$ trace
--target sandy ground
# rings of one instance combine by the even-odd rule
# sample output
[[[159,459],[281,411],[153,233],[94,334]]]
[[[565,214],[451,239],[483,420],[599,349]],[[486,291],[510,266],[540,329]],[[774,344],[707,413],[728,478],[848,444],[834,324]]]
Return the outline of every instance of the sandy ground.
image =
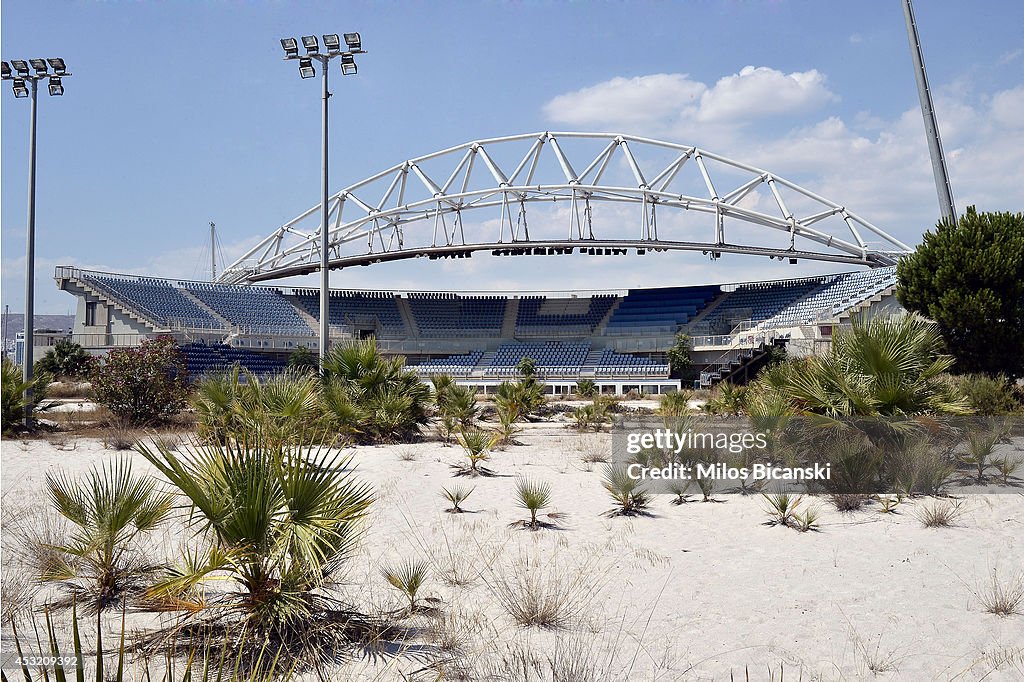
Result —
[[[725,494],[715,503],[670,504],[669,496],[657,496],[649,518],[607,518],[611,503],[600,483],[600,466],[583,463],[581,455],[607,447],[608,435],[579,435],[558,425],[530,425],[519,438],[525,444],[494,453],[490,466],[499,475],[488,478],[453,478],[452,464],[462,462],[462,449],[434,442],[353,449],[358,476],[378,491],[359,556],[352,564],[344,592],[365,609],[397,609],[403,602],[379,575],[382,562],[413,557],[430,562],[432,575],[421,593],[446,615],[441,618],[416,617],[409,622],[425,629],[422,642],[462,640],[445,654],[449,676],[464,670],[465,679],[481,679],[523,650],[531,652],[546,670],[562,659],[593,666],[598,675],[567,679],[704,680],[743,679],[745,667],[758,681],[785,668],[785,679],[1024,680],[1024,615],[1000,617],[986,613],[981,601],[994,572],[1008,584],[1024,570],[1024,494],[966,495],[966,511],[954,528],[925,529],[914,512],[931,500],[906,502],[897,514],[881,514],[875,504],[853,513],[839,513],[823,499],[806,499],[822,511],[818,533],[769,526],[761,498]],[[44,507],[44,475],[53,470],[85,471],[93,464],[119,455],[95,440],[70,438],[58,447],[45,441],[2,442],[2,502],[23,513]],[[519,628],[506,612],[495,592],[517,576],[559,593],[576,612],[571,625],[558,629]],[[514,491],[517,475],[550,482],[558,528],[532,532],[508,526],[529,514],[516,506]],[[407,679],[436,653],[358,659],[338,670],[337,679]],[[476,487],[459,515],[445,513],[441,487],[456,484]],[[513,676],[490,679],[560,679],[551,676]],[[139,470],[149,470],[142,457],[134,456]],[[450,585],[453,573],[469,584]],[[168,548],[175,543],[167,534],[161,542]]]

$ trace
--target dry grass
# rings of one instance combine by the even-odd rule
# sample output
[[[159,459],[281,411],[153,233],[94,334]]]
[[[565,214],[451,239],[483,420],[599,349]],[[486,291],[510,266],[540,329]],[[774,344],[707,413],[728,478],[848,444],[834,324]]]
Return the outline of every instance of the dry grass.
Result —
[[[1024,610],[1024,573],[1019,573],[1003,583],[999,578],[997,569],[992,569],[991,574],[991,579],[990,583],[978,591],[978,596],[987,613],[1004,617],[1021,614]]]
[[[935,501],[929,505],[924,505],[917,511],[916,516],[926,528],[941,528],[952,527],[964,511],[964,500],[959,499],[949,502]]]
[[[603,577],[591,560],[573,565],[563,565],[557,554],[537,551],[532,555],[521,554],[516,560],[484,575],[484,580],[507,613],[518,626],[556,629],[567,628],[582,621],[584,613],[603,585]]]

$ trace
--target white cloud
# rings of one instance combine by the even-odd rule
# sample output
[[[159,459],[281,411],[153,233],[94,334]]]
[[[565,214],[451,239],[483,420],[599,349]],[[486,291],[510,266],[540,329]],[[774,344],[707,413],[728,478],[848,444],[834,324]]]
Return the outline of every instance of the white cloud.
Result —
[[[1024,54],[1024,50],[1019,48],[1014,50],[1005,52],[1000,57],[998,61],[999,65],[1005,65],[1010,63],[1014,61]]]
[[[715,137],[727,137],[732,130],[760,118],[815,110],[838,97],[826,87],[824,75],[815,70],[786,74],[773,68],[746,66],[738,72],[721,78],[712,86],[693,80],[687,74],[655,74],[630,78],[618,77],[555,97],[543,106],[546,116],[556,122],[574,125],[607,126],[631,130],[640,126],[654,133],[691,134],[699,130],[707,134],[710,130]]]
[[[698,121],[737,121],[816,109],[827,102],[839,99],[825,85],[825,76],[816,70],[786,74],[772,68],[747,66],[738,73],[721,78],[713,87],[704,92],[697,115]]]
[[[700,96],[707,90],[704,84],[691,80],[684,74],[654,74],[632,78],[617,77],[604,82],[556,97],[544,105],[544,113],[554,121],[577,125],[600,124],[613,121],[618,125],[647,125],[677,116],[684,112],[696,109]]]
[[[1024,86],[1020,86],[1013,89],[997,93],[992,99],[992,114],[995,121],[1008,127],[1017,128],[1024,128]]]

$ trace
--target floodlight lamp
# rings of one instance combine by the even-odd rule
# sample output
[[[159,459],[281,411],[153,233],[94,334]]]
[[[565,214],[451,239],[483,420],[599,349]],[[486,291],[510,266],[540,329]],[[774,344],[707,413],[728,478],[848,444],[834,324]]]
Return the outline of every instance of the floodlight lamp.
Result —
[[[20,78],[14,78],[12,85],[13,91],[16,98],[23,98],[28,96],[29,92],[24,79]]]
[[[319,49],[318,41],[316,35],[302,36],[302,42],[308,54],[314,54],[318,53]]]
[[[2,79],[7,80],[12,78],[12,73],[10,65],[5,60],[1,63],[0,69],[2,69]]]
[[[50,76],[48,87],[50,96],[62,96],[64,93],[64,89],[61,78],[58,76]]]
[[[66,75],[66,66],[65,61],[61,58],[50,58],[46,60],[57,75]]]
[[[334,54],[340,52],[340,39],[338,34],[323,34],[323,42],[325,47],[329,53]]]
[[[295,38],[292,37],[288,38],[282,38],[280,41],[287,58],[297,57],[298,53],[298,44]]]
[[[30,76],[28,65],[24,60],[12,60],[11,64],[18,73],[18,75],[24,78]]]
[[[32,67],[37,73],[37,75],[43,75],[47,73],[47,66],[46,62],[42,59],[31,59],[30,63]]]
[[[299,73],[301,78],[304,79],[315,77],[315,70],[312,64],[312,59],[308,57],[304,57],[299,59]]]
[[[343,53],[341,59],[341,70],[343,75],[355,75],[357,72],[357,67],[354,56],[350,53]]]
[[[355,51],[361,50],[361,38],[359,32],[344,34],[344,39],[349,49]]]

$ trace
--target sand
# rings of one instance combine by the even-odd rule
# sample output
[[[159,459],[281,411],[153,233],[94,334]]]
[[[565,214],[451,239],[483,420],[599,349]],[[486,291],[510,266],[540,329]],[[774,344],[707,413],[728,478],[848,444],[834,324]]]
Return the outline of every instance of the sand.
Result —
[[[432,574],[422,592],[446,617],[415,616],[409,623],[463,641],[461,651],[446,652],[448,679],[483,679],[486,671],[526,650],[538,658],[592,664],[599,675],[579,679],[702,680],[742,679],[746,667],[754,680],[785,669],[785,679],[1024,680],[1024,615],[1001,617],[986,612],[981,599],[994,571],[1007,584],[1024,569],[1024,494],[965,494],[965,512],[953,528],[928,529],[917,519],[916,510],[935,501],[923,498],[903,503],[896,514],[881,514],[876,503],[854,513],[838,513],[823,497],[804,500],[822,511],[818,531],[805,533],[766,524],[765,502],[758,496],[720,495],[715,503],[670,504],[670,496],[657,496],[647,518],[607,518],[611,502],[600,483],[600,466],[581,462],[581,453],[601,448],[608,435],[581,435],[555,424],[528,425],[516,446],[495,453],[489,465],[499,476],[455,479],[450,465],[463,461],[462,450],[435,442],[352,449],[358,476],[378,491],[359,555],[352,563],[342,593],[365,610],[401,608],[402,599],[380,576],[381,563],[411,557],[431,562]],[[95,463],[126,454],[105,450],[98,440],[69,437],[59,448],[45,440],[2,442],[3,504],[26,508],[44,506],[44,476],[50,470],[85,471]],[[578,611],[568,626],[559,629],[521,628],[506,612],[495,593],[517,575],[554,588]],[[555,529],[521,530],[508,525],[529,515],[514,502],[516,476],[545,480],[552,485]],[[394,657],[361,658],[337,670],[337,679],[402,679],[438,657],[437,651],[419,656],[410,651]],[[463,506],[472,513],[446,514],[440,488],[454,484],[476,487]],[[471,584],[453,586],[444,580],[453,570]],[[139,470],[150,470],[143,458],[133,456]],[[495,679],[553,679],[549,675]]]

